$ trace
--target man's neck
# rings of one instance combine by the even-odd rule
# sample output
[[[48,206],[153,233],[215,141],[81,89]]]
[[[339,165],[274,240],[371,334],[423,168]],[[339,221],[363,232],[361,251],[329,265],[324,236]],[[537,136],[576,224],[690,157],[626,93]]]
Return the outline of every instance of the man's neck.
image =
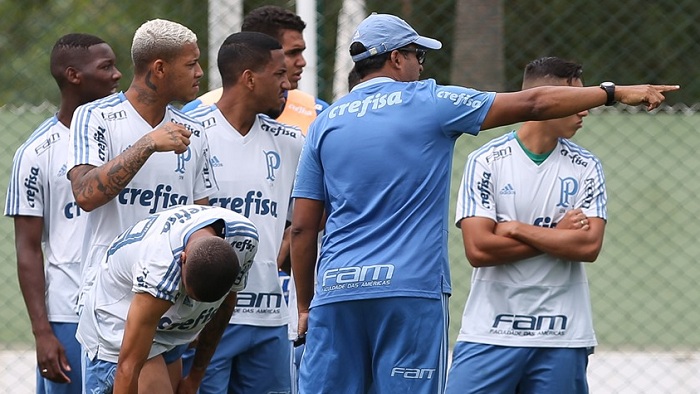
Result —
[[[556,146],[558,142],[558,137],[550,135],[547,131],[546,126],[539,122],[525,122],[516,133],[519,140],[525,148],[526,148],[531,152],[537,154],[544,154],[552,151]]]
[[[76,94],[62,94],[59,109],[56,116],[60,123],[69,128],[71,123],[73,113],[74,113],[78,106],[86,103],[81,101]]]
[[[257,113],[249,107],[250,99],[244,94],[234,89],[230,91],[224,91],[221,98],[216,104],[218,108],[231,126],[243,136],[247,136],[255,121]]]
[[[124,94],[130,103],[139,114],[150,126],[154,127],[161,123],[165,115],[165,111],[169,101],[163,100],[153,89],[134,82]]]

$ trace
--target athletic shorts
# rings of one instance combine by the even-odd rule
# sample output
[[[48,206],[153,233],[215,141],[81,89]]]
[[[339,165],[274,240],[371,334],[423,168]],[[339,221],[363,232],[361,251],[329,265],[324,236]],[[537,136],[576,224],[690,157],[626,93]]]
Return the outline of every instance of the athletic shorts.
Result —
[[[445,394],[492,394],[496,393],[541,394],[588,394],[588,389],[586,370],[591,348],[535,348],[511,347],[465,342],[457,342],[453,354],[453,360],[448,376]]]
[[[172,349],[162,354],[166,364],[171,364],[181,358],[188,349],[189,344],[182,344],[184,345],[179,345]]]
[[[306,343],[299,374],[299,394],[337,393],[426,394],[443,393],[446,370],[447,329],[448,321],[447,295],[439,299],[397,297],[339,302],[315,307],[310,310]]]
[[[77,328],[77,323],[57,323],[51,322],[50,324],[54,334],[63,347],[65,352],[66,357],[71,369],[70,371],[62,371],[71,379],[71,384],[61,383],[57,383],[42,377],[38,367],[36,371],[36,379],[37,394],[81,394],[82,390],[81,355],[81,347],[75,336]]]
[[[117,364],[115,363],[97,359],[92,360],[85,354],[83,358],[84,366],[85,393],[96,394],[111,394],[113,391]]]
[[[232,324],[228,324],[207,369],[199,390],[199,394],[227,393],[232,394],[288,394],[291,390],[290,359],[290,342],[288,338],[287,326],[271,327],[264,327]],[[183,374],[187,375],[191,367],[195,349],[190,349],[183,356]]]

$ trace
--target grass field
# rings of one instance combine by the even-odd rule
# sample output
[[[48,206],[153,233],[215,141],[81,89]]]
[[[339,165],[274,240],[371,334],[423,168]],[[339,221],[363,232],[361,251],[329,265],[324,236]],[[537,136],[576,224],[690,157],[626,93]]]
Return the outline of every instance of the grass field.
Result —
[[[697,175],[700,171],[700,158],[695,154],[700,147],[700,115],[602,112],[589,116],[575,140],[592,151],[602,160],[606,175],[609,199],[609,218],[603,250],[597,262],[588,267],[597,335],[602,348],[619,349],[687,349],[700,347],[700,310],[697,306],[700,295],[698,258],[700,254],[700,245],[697,241],[700,230],[700,182]],[[0,284],[4,290],[0,310],[6,321],[0,327],[0,349],[26,347],[32,345],[32,336],[17,284],[11,219],[5,218],[0,221],[0,254],[4,263],[0,264]],[[23,140],[50,112],[13,114],[0,109],[0,122],[5,125],[4,146],[0,155],[0,189],[4,198],[13,153]],[[456,338],[472,271],[465,259],[458,230],[451,225],[450,248],[454,294],[451,300],[451,339]],[[473,149],[507,130],[483,132],[479,137],[463,137],[458,141],[453,167],[452,206],[456,197],[456,191],[466,157]]]

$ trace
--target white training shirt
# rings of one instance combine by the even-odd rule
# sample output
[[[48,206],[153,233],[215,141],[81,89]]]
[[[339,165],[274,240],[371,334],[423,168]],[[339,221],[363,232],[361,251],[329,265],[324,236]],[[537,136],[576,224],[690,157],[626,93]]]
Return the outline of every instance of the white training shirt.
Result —
[[[152,215],[137,223],[119,236],[109,247],[96,271],[95,283],[85,295],[85,305],[82,311],[76,336],[90,357],[116,363],[122,342],[127,315],[134,293],[145,292],[157,298],[174,303],[160,319],[148,359],[182,344],[191,342],[214,315],[225,297],[215,303],[206,303],[195,301],[189,298],[182,287],[180,257],[189,237],[193,232],[220,220],[226,222],[224,238],[235,249],[242,270],[231,291],[241,291],[245,286],[248,273],[257,249],[258,235],[254,226],[248,219],[232,211],[214,207],[198,205],[188,205],[175,207]]]
[[[234,129],[215,105],[200,107],[188,113],[203,123],[210,146],[211,166],[216,175],[219,191],[210,195],[210,204],[232,210],[249,218],[255,225],[260,235],[260,243],[246,289],[238,294],[237,306],[231,320],[231,324],[242,324],[258,326],[282,326],[288,323],[289,315],[278,277],[277,258],[284,231],[296,169],[303,144],[303,137],[298,128],[279,123],[262,114],[258,114],[249,132],[244,136]]]
[[[125,188],[112,200],[91,212],[82,253],[82,274],[83,292],[92,282],[91,267],[98,263],[106,248],[113,238],[134,223],[154,213],[176,205],[192,204],[196,200],[207,197],[218,188],[210,171],[208,161],[208,145],[200,123],[171,106],[167,107],[162,123],[152,128],[140,115],[122,93],[117,93],[81,106],[75,111],[71,127],[68,168],[83,164],[101,166],[119,155],[144,135],[170,121],[185,125],[192,133],[187,151],[181,155],[170,152],[157,152],[152,155]]]
[[[589,290],[584,263],[564,260],[545,254],[499,266],[473,268],[471,288],[464,312],[458,341],[464,341],[506,346],[533,347],[587,347],[597,345],[592,322]],[[459,193],[456,214],[457,224],[461,219],[475,216],[488,218],[498,222],[514,220],[543,227],[554,227],[570,209],[581,208],[588,217],[596,217],[607,220],[606,206],[607,200],[603,170],[600,161],[588,151],[565,139],[560,139],[555,149],[541,165],[536,165],[525,153],[512,132],[493,140],[469,155]]]
[[[42,237],[46,288],[45,296],[48,319],[51,322],[61,322],[76,323],[78,319],[75,308],[80,285],[80,253],[85,229],[87,214],[78,207],[73,196],[70,183],[66,176],[67,165],[69,130],[54,116],[42,123],[16,151],[6,197],[5,216],[27,216],[42,217],[44,222]]]

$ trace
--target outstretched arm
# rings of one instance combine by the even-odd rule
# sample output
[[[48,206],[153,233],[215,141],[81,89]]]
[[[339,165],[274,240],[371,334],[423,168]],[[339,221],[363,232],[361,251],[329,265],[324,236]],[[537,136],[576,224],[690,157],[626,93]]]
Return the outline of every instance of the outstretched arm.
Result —
[[[65,372],[72,370],[66,357],[64,348],[53,332],[48,319],[45,297],[46,284],[44,270],[44,259],[41,244],[44,221],[42,217],[26,216],[14,216],[14,222],[18,277],[21,290],[30,319],[32,331],[35,338],[37,363],[39,370],[47,369],[47,373],[42,373],[42,377],[60,383],[71,382]]]
[[[127,316],[122,344],[119,355],[115,377],[113,394],[138,394],[138,382],[141,370],[149,355],[159,320],[172,305],[169,301],[156,298],[147,293],[136,293],[131,303]]]
[[[79,165],[72,168],[68,174],[76,201],[81,208],[86,211],[91,211],[105,204],[118,195],[134,177],[153,153],[173,151],[177,154],[185,152],[189,143],[190,132],[181,125],[169,122],[161,127],[150,132],[142,137],[126,150],[106,163],[98,167],[86,164]]]
[[[532,120],[544,120],[564,117],[605,104],[607,99],[607,94],[603,89],[596,87],[543,86],[510,93],[497,93],[493,103],[481,126],[481,130]],[[615,99],[622,103],[630,105],[646,105],[648,110],[656,108],[665,99],[663,93],[679,89],[678,85],[632,85],[630,86],[617,86],[615,92]]]

